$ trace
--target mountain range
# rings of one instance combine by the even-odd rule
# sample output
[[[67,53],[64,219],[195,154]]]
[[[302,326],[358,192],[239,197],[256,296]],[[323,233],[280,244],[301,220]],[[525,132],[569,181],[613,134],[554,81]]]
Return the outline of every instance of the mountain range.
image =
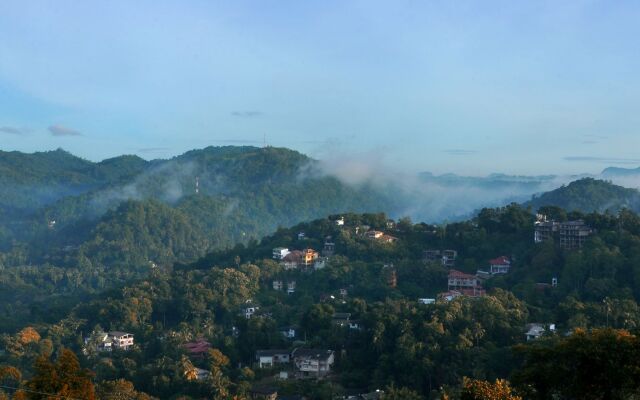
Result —
[[[272,147],[226,146],[193,150],[167,160],[145,160],[137,156],[125,155],[97,162],[88,161],[61,150],[28,154],[17,152],[0,152],[0,252],[4,253],[4,263],[52,263],[56,265],[87,265],[114,268],[145,268],[154,264],[169,265],[174,262],[194,260],[210,251],[228,248],[269,234],[280,226],[285,227],[328,215],[350,212],[385,212],[393,218],[408,216],[415,220],[429,222],[455,221],[472,216],[483,207],[497,207],[513,202],[522,203],[535,209],[545,205],[556,205],[568,210],[593,211],[614,211],[623,207],[639,210],[638,191],[580,175],[562,179],[555,175],[533,176],[516,176],[493,174],[486,177],[465,177],[452,174],[436,175],[424,173],[398,180],[381,177],[357,183],[347,183],[323,170],[322,163],[292,150]],[[633,170],[607,168],[602,175],[630,176]]]

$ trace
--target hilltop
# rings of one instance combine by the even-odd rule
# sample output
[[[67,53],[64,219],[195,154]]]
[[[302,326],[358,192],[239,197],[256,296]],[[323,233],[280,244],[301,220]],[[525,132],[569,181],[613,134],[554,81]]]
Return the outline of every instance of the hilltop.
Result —
[[[607,211],[616,212],[624,208],[630,209],[636,211],[640,211],[640,193],[637,189],[632,189],[619,186],[607,181],[590,178],[585,178],[572,182],[557,189],[533,197],[525,206],[530,206],[535,210],[543,206],[556,206],[569,211],[593,212],[594,211],[603,212]]]

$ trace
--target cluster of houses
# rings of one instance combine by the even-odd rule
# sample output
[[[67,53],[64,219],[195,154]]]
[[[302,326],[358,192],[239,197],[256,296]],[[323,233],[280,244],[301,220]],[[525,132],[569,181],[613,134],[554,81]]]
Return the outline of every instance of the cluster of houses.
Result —
[[[448,286],[447,291],[439,294],[438,297],[444,300],[450,301],[459,296],[476,297],[480,297],[485,295],[486,291],[483,287],[484,280],[497,275],[507,274],[510,270],[511,266],[511,262],[509,258],[505,256],[501,256],[489,261],[489,267],[488,271],[478,270],[475,275],[466,273],[453,269],[449,270],[448,277]],[[435,299],[418,299],[422,304],[429,304],[436,301]]]
[[[116,350],[121,350],[126,351],[131,349],[134,344],[134,335],[130,333],[119,331],[111,331],[109,332],[95,332],[90,336],[84,339],[84,353],[86,354],[91,350],[102,352],[110,352]]]
[[[541,243],[547,241],[554,241],[559,244],[560,248],[567,250],[581,249],[587,239],[595,231],[582,220],[559,222],[552,220],[547,220],[546,216],[541,214],[537,214],[534,229],[534,243]]]
[[[283,247],[277,247],[273,249],[272,258],[279,261],[285,270],[300,269],[319,269],[324,268],[327,258],[335,254],[335,243],[331,236],[326,236],[324,242],[322,250],[319,252],[311,248],[305,248],[301,250],[293,250]],[[382,231],[373,229],[366,225],[355,227],[355,234],[380,243],[394,243],[399,239]],[[337,226],[344,226],[345,222],[344,217],[340,217],[334,221]],[[305,232],[299,232],[297,236],[298,241],[303,241],[307,238]],[[393,226],[394,222],[390,221],[387,226]]]

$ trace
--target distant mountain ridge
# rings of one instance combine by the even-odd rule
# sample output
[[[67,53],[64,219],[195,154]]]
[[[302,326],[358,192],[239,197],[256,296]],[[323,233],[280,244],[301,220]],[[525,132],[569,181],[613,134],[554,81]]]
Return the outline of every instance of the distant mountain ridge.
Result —
[[[623,208],[630,209],[637,212],[640,211],[640,193],[637,189],[632,189],[619,186],[607,181],[590,178],[584,178],[579,180],[572,182],[559,188],[534,197],[529,201],[525,203],[525,206],[530,206],[535,210],[543,206],[556,206],[569,211],[594,212],[594,211],[603,212],[607,211],[616,212]]]
[[[621,177],[640,176],[640,167],[636,168],[609,167],[604,169],[601,173],[602,176],[606,178]]]

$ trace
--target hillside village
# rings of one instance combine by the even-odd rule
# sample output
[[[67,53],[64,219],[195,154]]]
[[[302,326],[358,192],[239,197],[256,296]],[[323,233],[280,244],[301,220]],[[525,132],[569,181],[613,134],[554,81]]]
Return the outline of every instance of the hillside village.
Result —
[[[253,367],[278,372],[273,377],[278,380],[297,379],[324,379],[331,374],[335,358],[335,349],[315,349],[305,348],[305,341],[298,326],[281,327],[279,331],[291,346],[287,349],[256,349]],[[503,254],[487,261],[486,266],[478,268],[475,274],[463,272],[455,268],[459,251],[451,249],[438,250],[424,249],[422,262],[440,265],[448,271],[446,281],[447,290],[440,292],[433,298],[421,297],[416,299],[417,304],[428,305],[443,301],[448,302],[460,297],[477,298],[488,295],[483,285],[494,277],[509,274],[512,268],[512,260]],[[280,246],[272,249],[271,258],[279,264],[284,273],[271,281],[270,289],[290,296],[297,293],[296,281],[292,274],[312,275],[325,268],[334,256],[342,256],[332,236],[322,237],[322,247],[317,249],[308,246],[312,237],[302,230],[296,234],[295,248]],[[567,250],[579,249],[592,231],[583,221],[573,221],[562,223],[547,220],[540,214],[534,225],[534,236],[532,241],[537,244],[547,241],[557,241],[560,247]],[[372,229],[367,225],[351,224],[342,215],[332,220],[340,234],[363,239],[371,246],[393,246],[399,239],[392,235],[397,229],[396,221],[388,220],[385,224],[386,231]],[[543,334],[555,332],[555,323],[530,323],[522,326],[522,338],[527,341],[540,338]],[[359,331],[366,328],[348,312],[334,312],[331,317],[331,324],[342,329]],[[269,308],[260,306],[252,299],[247,299],[239,314],[247,318],[274,318]],[[322,295],[320,301],[346,304],[349,293],[347,288],[341,288],[334,293]],[[384,264],[387,285],[393,288],[397,285],[397,275],[393,264]],[[554,276],[549,287],[554,288],[558,283]],[[203,348],[195,346],[201,354]],[[541,282],[542,287],[548,286]],[[317,243],[319,238],[313,238]]]
[[[422,347],[414,352],[442,358],[441,365],[495,345],[508,346],[568,336],[588,318],[598,318],[595,323],[627,324],[615,311],[617,300],[605,299],[606,309],[586,318],[578,312],[566,315],[543,311],[571,287],[571,277],[543,259],[536,259],[543,253],[569,260],[581,256],[599,243],[592,241],[608,225],[590,216],[562,221],[531,215],[525,210],[515,206],[483,212],[474,221],[440,226],[391,220],[382,214],[342,214],[280,230],[258,242],[217,252],[191,265],[177,265],[172,272],[155,267],[151,278],[124,289],[120,297],[79,306],[69,321],[80,320],[87,334],[78,347],[87,365],[93,365],[101,376],[124,376],[154,394],[162,384],[142,379],[128,368],[131,359],[149,366],[149,373],[164,375],[168,382],[182,382],[195,397],[234,379],[242,381],[242,393],[253,399],[308,398],[381,398],[389,392],[388,379],[403,379],[399,374],[403,367],[384,360],[385,354],[408,357],[396,341],[404,329],[412,334],[404,339],[413,342],[429,331],[434,343],[450,342],[455,331],[462,350],[454,351],[450,345],[431,349]],[[429,394],[438,391],[418,380],[403,384]],[[438,382],[451,382],[442,369],[435,365],[428,370]],[[171,372],[163,372],[160,359],[171,360]],[[320,395],[321,390],[335,390],[341,397]],[[427,329],[425,321],[435,325]],[[357,371],[371,371],[363,376]]]

